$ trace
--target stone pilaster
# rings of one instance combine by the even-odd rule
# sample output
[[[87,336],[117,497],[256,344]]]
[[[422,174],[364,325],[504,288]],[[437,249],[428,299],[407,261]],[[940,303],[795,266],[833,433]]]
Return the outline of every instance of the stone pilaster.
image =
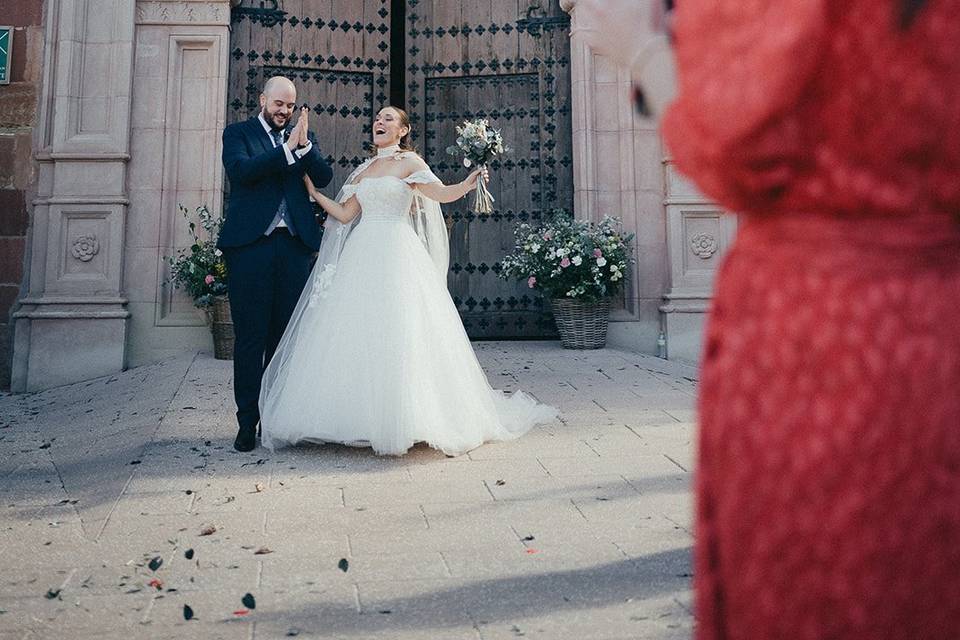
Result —
[[[723,255],[735,237],[737,220],[735,216],[725,214],[719,206],[704,198],[692,183],[677,172],[672,162],[666,160],[667,191],[665,201],[667,213],[668,245],[670,264],[670,289],[664,296],[662,310],[669,358],[689,362],[699,361],[704,325],[709,308],[714,277]]]
[[[133,51],[133,4],[126,0],[50,0],[46,24],[44,72],[40,113],[38,196],[33,203],[33,222],[27,292],[16,315],[12,389],[19,391],[36,390],[119,371],[125,366],[125,343],[129,315],[122,289],[124,230],[128,204],[125,181],[129,152],[129,129]]]
[[[577,218],[596,220],[607,214],[621,217],[627,230],[636,234],[635,247],[636,260],[620,309],[613,311],[609,335],[609,343],[648,353],[656,353],[656,340],[661,324],[659,308],[668,285],[664,193],[663,153],[656,122],[637,115],[631,101],[632,84],[629,71],[617,68],[610,60],[593,52],[575,32],[577,24],[576,0],[561,0],[561,7],[570,13],[574,33],[571,39],[571,86],[572,104],[575,211]]]
[[[126,243],[125,290],[132,316],[128,342],[128,362],[133,367],[189,350],[211,349],[211,336],[204,317],[185,294],[166,283],[170,271],[166,257],[192,242],[178,204],[193,212],[201,204],[218,213],[222,208],[223,174],[220,157],[222,131],[225,126],[229,53],[230,4],[228,0],[140,0],[136,6],[136,53],[134,69],[131,132],[134,150],[128,180],[130,207]]]

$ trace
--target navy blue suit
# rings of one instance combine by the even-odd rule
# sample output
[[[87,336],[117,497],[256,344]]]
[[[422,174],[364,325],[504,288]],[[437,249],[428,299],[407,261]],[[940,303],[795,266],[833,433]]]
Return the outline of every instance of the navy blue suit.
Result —
[[[323,159],[312,135],[313,149],[290,165],[283,148],[276,147],[257,116],[246,121],[230,125],[224,130],[222,159],[231,186],[223,225],[217,245],[223,250],[227,268],[229,295],[236,339],[234,353],[234,386],[238,422],[241,428],[254,428],[259,421],[258,401],[263,370],[275,351],[309,275],[312,255],[319,247],[321,232],[302,178],[306,173],[318,189],[326,186],[332,178],[332,169]],[[278,212],[281,201],[285,201],[289,228],[280,227],[265,236]]]

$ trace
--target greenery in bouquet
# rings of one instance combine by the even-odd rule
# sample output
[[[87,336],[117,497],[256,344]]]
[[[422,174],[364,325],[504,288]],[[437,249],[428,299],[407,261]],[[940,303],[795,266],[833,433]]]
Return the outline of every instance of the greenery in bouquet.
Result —
[[[526,280],[527,286],[543,292],[547,297],[573,299],[588,302],[595,302],[618,293],[623,284],[628,265],[633,261],[631,243],[635,234],[623,234],[621,221],[617,218],[606,216],[598,223],[576,220],[564,211],[555,211],[551,218],[536,228],[527,223],[520,224],[515,231],[515,250],[502,260],[500,278]]]
[[[498,156],[511,151],[504,144],[500,131],[491,127],[487,119],[478,119],[471,121],[464,121],[461,126],[456,127],[457,136],[456,143],[447,147],[446,152],[450,155],[457,157],[462,157],[462,163],[466,168],[481,167],[488,165]],[[482,179],[477,182],[477,194],[474,207],[474,212],[487,214],[492,212],[494,199]]]
[[[176,288],[183,288],[191,297],[197,307],[205,308],[212,304],[214,297],[227,295],[227,274],[222,252],[216,248],[216,242],[223,223],[222,217],[214,217],[206,206],[197,207],[196,211],[203,237],[198,232],[197,223],[190,219],[189,211],[181,205],[177,206],[188,221],[188,225],[193,241],[190,247],[179,249],[176,256],[167,258],[171,268],[171,275],[168,281],[173,283]]]

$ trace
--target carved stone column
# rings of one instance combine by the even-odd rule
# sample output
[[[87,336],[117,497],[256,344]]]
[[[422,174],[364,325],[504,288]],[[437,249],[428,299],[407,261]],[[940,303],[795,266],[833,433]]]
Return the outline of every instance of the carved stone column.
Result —
[[[664,183],[662,146],[655,122],[637,115],[631,101],[632,86],[630,74],[591,50],[575,33],[571,40],[571,75],[575,214],[580,219],[597,220],[606,214],[622,217],[626,230],[636,234],[635,249],[636,262],[630,274],[621,308],[613,312],[609,332],[609,344],[648,353],[656,353],[656,341],[661,324],[659,307],[668,285],[665,212],[663,203]],[[577,26],[576,0],[560,0],[561,7],[570,14],[573,29]]]
[[[114,373],[126,367],[184,350],[184,345],[203,346],[211,340],[201,317],[187,304],[178,304],[164,286],[164,256],[183,243],[184,225],[177,226],[176,205],[220,207],[222,184],[219,137],[224,124],[230,0],[49,0],[38,150],[40,173],[30,248],[29,292],[16,315],[12,388],[17,391],[36,390]],[[175,326],[176,335],[155,332],[164,323]]]
[[[16,323],[12,385],[15,391],[35,390],[112,373],[124,368],[126,335],[129,316],[122,286],[125,219],[129,202],[126,189],[134,29],[134,4],[128,0],[50,0],[46,27],[44,73],[40,113],[38,198],[34,201],[27,294],[14,318]]]

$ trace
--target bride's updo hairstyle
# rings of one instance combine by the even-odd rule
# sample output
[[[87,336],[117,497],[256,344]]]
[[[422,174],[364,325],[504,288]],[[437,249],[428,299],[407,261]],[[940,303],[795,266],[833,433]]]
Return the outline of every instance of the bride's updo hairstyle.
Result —
[[[391,105],[390,108],[394,109],[398,114],[400,118],[400,122],[402,126],[408,128],[408,133],[402,137],[399,143],[401,150],[406,151],[415,151],[415,149],[410,141],[410,137],[412,129],[409,116],[405,110]]]

